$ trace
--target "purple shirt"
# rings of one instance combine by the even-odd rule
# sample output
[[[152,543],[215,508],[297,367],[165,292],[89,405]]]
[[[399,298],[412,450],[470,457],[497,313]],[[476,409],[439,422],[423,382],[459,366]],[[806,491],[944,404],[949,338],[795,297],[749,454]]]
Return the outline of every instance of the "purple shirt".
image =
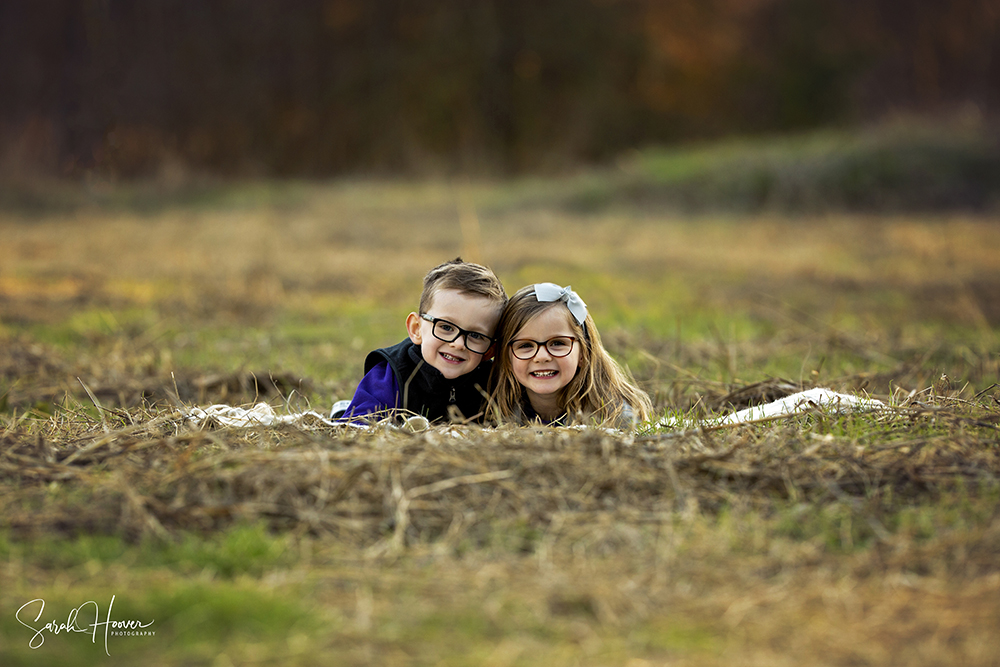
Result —
[[[375,413],[381,413],[398,408],[401,402],[400,390],[393,371],[387,362],[383,361],[371,369],[363,378],[359,384],[351,401],[342,418],[354,421],[364,421],[362,418]]]

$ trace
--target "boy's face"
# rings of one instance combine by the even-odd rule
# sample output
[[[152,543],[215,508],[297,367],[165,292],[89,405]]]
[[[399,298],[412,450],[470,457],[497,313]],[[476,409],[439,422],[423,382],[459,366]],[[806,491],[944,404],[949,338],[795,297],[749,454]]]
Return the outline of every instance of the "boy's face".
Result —
[[[470,372],[478,366],[485,355],[470,351],[466,346],[466,335],[460,335],[454,341],[446,342],[434,336],[432,322],[422,319],[418,313],[410,313],[407,319],[407,329],[412,342],[421,347],[423,359],[449,379],[454,379]],[[465,294],[456,290],[442,289],[435,293],[427,313],[432,318],[445,320],[462,329],[493,337],[501,310],[497,303],[485,297]]]

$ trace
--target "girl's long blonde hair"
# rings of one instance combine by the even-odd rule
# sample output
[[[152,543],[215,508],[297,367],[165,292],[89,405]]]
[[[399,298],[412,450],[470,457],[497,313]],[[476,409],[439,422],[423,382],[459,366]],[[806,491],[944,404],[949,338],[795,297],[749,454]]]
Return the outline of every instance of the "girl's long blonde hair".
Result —
[[[559,393],[559,405],[570,420],[595,423],[611,426],[621,426],[632,420],[646,421],[651,417],[652,405],[648,394],[639,388],[631,377],[606,351],[591,315],[587,314],[583,325],[579,324],[562,301],[538,302],[533,284],[521,289],[510,298],[503,311],[497,327],[499,335],[491,379],[491,396],[488,414],[497,423],[523,422],[526,397],[523,388],[514,375],[509,346],[519,332],[533,317],[550,308],[563,308],[580,346],[578,370],[575,376]]]

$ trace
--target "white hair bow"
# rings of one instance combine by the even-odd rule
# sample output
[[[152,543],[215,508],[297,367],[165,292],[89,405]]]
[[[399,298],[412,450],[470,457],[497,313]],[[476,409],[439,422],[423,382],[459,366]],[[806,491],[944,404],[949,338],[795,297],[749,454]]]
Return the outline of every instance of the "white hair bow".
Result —
[[[587,306],[577,293],[572,290],[570,285],[564,288],[553,283],[540,283],[534,285],[534,291],[536,298],[539,302],[548,302],[561,301],[565,303],[579,325],[583,325],[587,316]]]

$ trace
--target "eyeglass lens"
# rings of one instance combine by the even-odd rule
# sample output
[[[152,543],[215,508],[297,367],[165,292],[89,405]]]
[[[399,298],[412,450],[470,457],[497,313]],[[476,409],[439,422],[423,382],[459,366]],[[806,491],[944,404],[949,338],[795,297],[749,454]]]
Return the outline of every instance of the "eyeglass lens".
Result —
[[[465,341],[465,345],[470,351],[477,352],[485,352],[489,347],[491,339],[484,335],[477,332],[467,331],[445,320],[438,320],[434,323],[432,332],[434,336],[443,341],[448,342],[452,342],[464,334]]]
[[[550,355],[557,358],[564,357],[571,353],[575,339],[571,337],[555,337],[547,341],[541,342],[526,339],[516,340],[511,343],[513,355],[522,360],[532,359],[537,353],[540,347],[544,346]]]

